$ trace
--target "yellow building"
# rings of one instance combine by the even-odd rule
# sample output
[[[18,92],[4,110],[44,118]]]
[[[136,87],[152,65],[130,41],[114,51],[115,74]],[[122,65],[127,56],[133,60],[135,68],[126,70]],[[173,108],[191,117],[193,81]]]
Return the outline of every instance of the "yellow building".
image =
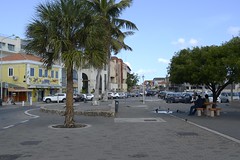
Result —
[[[15,101],[30,101],[31,97],[33,102],[42,101],[43,96],[44,96],[58,92],[61,87],[62,77],[62,70],[60,65],[52,65],[52,69],[48,70],[44,67],[40,57],[28,54],[14,54],[9,56],[3,57],[1,62],[2,70],[1,68],[2,73],[3,95],[3,100],[6,101],[9,97],[13,97]]]

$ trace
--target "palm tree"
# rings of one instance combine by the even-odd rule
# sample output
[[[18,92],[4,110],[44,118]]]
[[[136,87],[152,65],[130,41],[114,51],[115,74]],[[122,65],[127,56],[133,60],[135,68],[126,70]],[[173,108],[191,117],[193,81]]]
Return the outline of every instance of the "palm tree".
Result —
[[[135,24],[127,20],[121,19],[118,17],[121,15],[122,11],[131,6],[132,2],[132,0],[122,0],[118,3],[115,2],[115,0],[87,0],[89,6],[93,8],[92,9],[94,16],[97,16],[100,24],[101,23],[103,27],[104,25],[105,33],[104,37],[105,49],[107,58],[108,62],[108,68],[107,91],[109,90],[110,86],[109,87],[110,73],[110,67],[111,53],[113,50],[114,54],[116,54],[122,49],[128,50],[132,50],[129,46],[124,43],[124,41],[125,37],[129,35],[133,35],[133,31],[122,32],[121,29],[133,30],[137,30],[137,28]],[[107,95],[105,92],[105,99],[107,99]]]
[[[46,4],[42,4],[38,5],[36,10],[37,12],[36,16],[31,23],[27,26],[26,35],[29,41],[28,45],[26,49],[29,51],[36,53],[41,56],[46,67],[49,68],[57,61],[60,60],[64,65],[66,69],[67,73],[67,97],[65,115],[65,119],[64,126],[68,128],[75,127],[74,117],[73,100],[73,67],[79,68],[81,66],[81,62],[84,62],[84,57],[87,57],[87,52],[84,52],[85,46],[90,46],[90,38],[87,43],[85,36],[86,24],[87,16],[90,10],[85,7],[84,1],[72,0],[57,0],[59,1],[47,2]]]

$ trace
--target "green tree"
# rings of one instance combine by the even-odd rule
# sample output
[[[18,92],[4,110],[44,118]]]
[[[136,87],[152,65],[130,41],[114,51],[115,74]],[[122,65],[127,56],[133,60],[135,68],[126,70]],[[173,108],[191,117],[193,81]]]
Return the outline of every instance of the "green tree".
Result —
[[[230,41],[225,43],[220,46],[214,46],[196,47],[191,50],[189,49],[184,49],[179,52],[172,58],[171,63],[168,69],[168,72],[170,76],[170,81],[177,84],[184,83],[188,83],[196,85],[204,85],[208,87],[212,91],[213,95],[213,101],[216,102],[217,98],[221,92],[226,86],[235,82],[239,82],[240,74],[240,37],[233,37]]]
[[[136,86],[139,81],[139,76],[138,75],[133,73],[131,74],[132,73],[127,73],[127,81],[126,79],[127,86],[127,90],[130,91],[132,90],[133,86]]]
[[[74,117],[73,100],[73,67],[79,68],[86,58],[89,58],[88,51],[91,51],[92,48],[90,48],[92,40],[86,38],[86,24],[88,24],[88,20],[87,16],[90,15],[90,10],[86,9],[86,4],[82,3],[85,1],[71,0],[56,0],[58,1],[48,2],[44,4],[39,4],[36,9],[36,16],[28,26],[27,25],[26,35],[29,41],[28,46],[25,48],[30,52],[36,53],[42,57],[44,64],[47,68],[51,68],[52,65],[58,61],[62,62],[67,72],[67,90],[65,118],[64,126],[70,128],[75,127]],[[89,49],[85,52],[84,52],[86,48]]]
[[[125,37],[129,35],[133,35],[133,32],[130,30],[137,30],[137,28],[135,24],[127,20],[121,19],[119,18],[123,11],[127,8],[131,6],[132,2],[132,0],[122,0],[118,3],[115,2],[115,0],[87,0],[90,7],[91,6],[92,7],[93,15],[97,17],[100,21],[98,22],[100,23],[104,26],[105,32],[104,39],[105,47],[106,48],[102,49],[106,51],[106,56],[108,60],[108,69],[107,90],[109,90],[109,84],[110,68],[111,52],[115,52],[113,53],[116,54],[122,49],[128,50],[132,50],[129,46],[124,43],[124,41]],[[122,32],[121,29],[129,30],[131,31]],[[107,99],[107,94],[105,94],[105,99]]]

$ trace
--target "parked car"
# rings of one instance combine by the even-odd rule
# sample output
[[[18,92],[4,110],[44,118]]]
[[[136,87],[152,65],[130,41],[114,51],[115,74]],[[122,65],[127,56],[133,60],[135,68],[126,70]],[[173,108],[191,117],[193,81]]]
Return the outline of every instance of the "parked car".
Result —
[[[222,92],[219,97],[220,97],[220,101],[223,103],[226,102],[226,103],[231,101],[231,92]],[[233,100],[239,100],[239,96],[238,93],[234,92],[233,91],[232,98],[233,96]]]
[[[52,102],[61,102],[65,103],[66,101],[66,93],[56,93],[56,94],[43,97],[43,102],[49,103]]]
[[[88,101],[92,101],[94,97],[94,95],[92,94],[83,94],[84,99]]]
[[[177,92],[172,92],[167,94],[165,99],[166,103],[177,103],[182,101],[182,94]]]
[[[79,102],[84,101],[84,96],[80,94],[74,94],[73,97],[73,101],[75,102]]]
[[[127,97],[125,93],[123,92],[119,92],[118,95],[119,93],[119,98],[126,98]]]
[[[166,93],[168,92],[164,91],[160,91],[158,94],[158,98],[165,99]]]
[[[211,93],[207,93],[209,97],[209,102],[213,102],[213,94]],[[217,102],[220,103],[221,101],[221,100],[218,96],[217,98]]]
[[[192,94],[194,93],[189,93],[187,92],[182,94],[182,99],[181,97],[180,102],[185,103],[191,103],[192,101]]]

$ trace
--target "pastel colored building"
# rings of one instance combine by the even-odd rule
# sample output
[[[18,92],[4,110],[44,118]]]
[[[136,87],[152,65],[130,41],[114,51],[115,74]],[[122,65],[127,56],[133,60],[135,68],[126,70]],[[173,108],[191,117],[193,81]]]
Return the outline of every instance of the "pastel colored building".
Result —
[[[3,94],[3,98],[5,101],[10,97],[14,97],[14,101],[29,101],[31,97],[33,102],[38,101],[42,101],[43,96],[56,93],[61,87],[61,82],[62,74],[61,66],[57,65],[53,65],[49,71],[44,67],[40,57],[28,54],[14,54],[2,58],[1,67],[2,65],[2,70]]]

